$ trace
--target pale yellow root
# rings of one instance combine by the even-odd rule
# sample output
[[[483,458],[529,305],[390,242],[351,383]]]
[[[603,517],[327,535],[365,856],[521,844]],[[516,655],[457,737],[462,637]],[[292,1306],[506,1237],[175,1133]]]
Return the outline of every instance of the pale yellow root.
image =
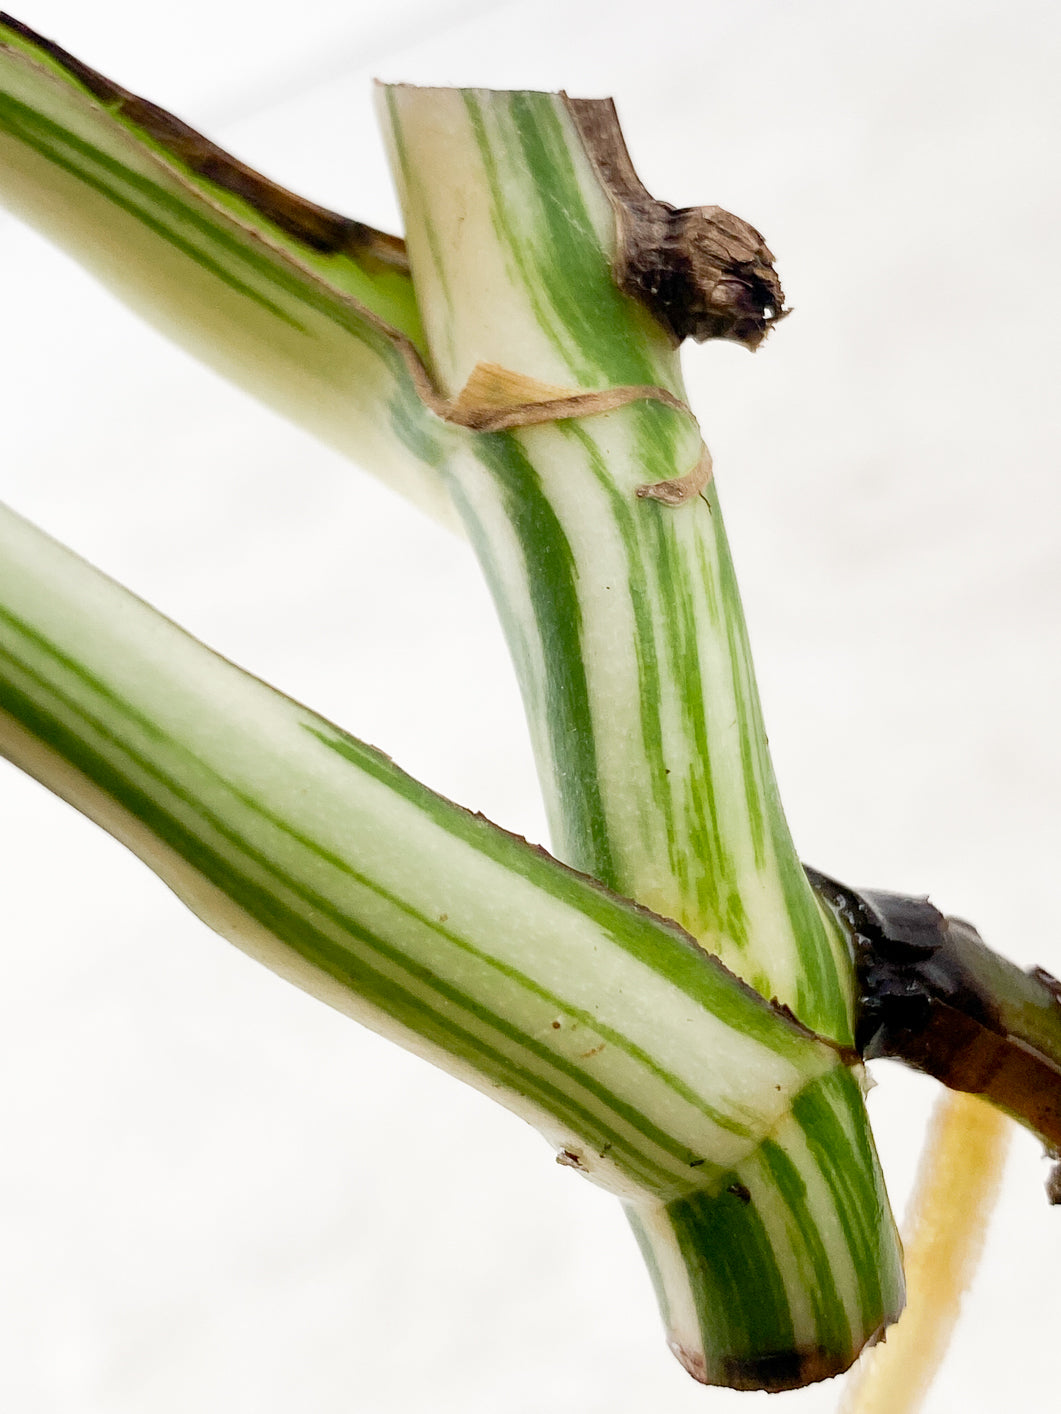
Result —
[[[929,1129],[905,1225],[904,1244],[908,1294],[906,1308],[899,1322],[888,1331],[887,1339],[865,1355],[859,1369],[852,1374],[841,1408],[841,1414],[914,1414],[919,1409],[945,1353],[958,1318],[962,1296],[972,1280],[982,1250],[986,1226],[999,1191],[1012,1122],[979,1097],[947,1091],[939,1099]]]

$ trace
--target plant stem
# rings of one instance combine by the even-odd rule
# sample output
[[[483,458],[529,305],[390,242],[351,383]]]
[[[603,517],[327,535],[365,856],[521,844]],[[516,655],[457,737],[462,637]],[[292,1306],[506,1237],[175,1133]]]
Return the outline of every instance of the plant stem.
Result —
[[[675,507],[645,492],[690,476],[705,454],[689,410],[645,400],[596,415],[481,436],[447,463],[454,495],[495,596],[520,677],[557,851],[566,861],[676,921],[768,998],[779,998],[810,1028],[846,1046],[853,1042],[853,972],[843,931],[817,904],[794,851],[777,796],[730,556],[713,485]],[[562,96],[396,88],[383,89],[380,107],[407,221],[407,245],[434,378],[449,397],[492,376],[514,387],[599,391],[650,384],[685,402],[673,339],[612,279],[616,218]],[[875,1196],[882,1191],[857,1085],[848,1075],[822,1111],[800,1116],[713,1189],[673,1205],[634,1206],[631,1215],[655,1278],[673,1346],[697,1379],[749,1388],[786,1388],[839,1371],[899,1311],[902,1287],[894,1227]],[[741,1305],[740,1286],[757,1294]]]
[[[734,572],[714,488],[678,509],[637,494],[638,488],[683,477],[696,467],[704,451],[693,416],[649,401],[601,415],[482,438],[451,461],[456,497],[498,602],[523,686],[557,852],[566,860],[682,925],[767,997],[778,997],[813,1029],[849,1045],[853,1038],[851,970],[841,932],[820,913],[791,843],[770,763]],[[407,220],[407,244],[435,378],[453,396],[480,365],[499,366],[547,385],[584,389],[656,384],[685,401],[673,339],[611,279],[615,219],[562,100],[555,95],[387,89],[384,110]]]
[[[174,117],[105,78],[9,17],[0,18],[0,200],[66,250],[151,323],[220,372],[356,460],[449,523],[455,521],[437,471],[453,431],[431,416],[416,393],[393,334],[417,345],[423,338],[401,242],[314,206],[254,174]]]
[[[794,1102],[846,1071],[834,1049],[807,1037],[680,932],[407,777],[390,760],[218,657],[139,600],[7,510],[0,507],[0,751],[92,818],[143,858],[208,925],[304,989],[477,1085],[535,1123],[582,1171],[621,1196],[660,1203],[717,1183],[783,1123]]]

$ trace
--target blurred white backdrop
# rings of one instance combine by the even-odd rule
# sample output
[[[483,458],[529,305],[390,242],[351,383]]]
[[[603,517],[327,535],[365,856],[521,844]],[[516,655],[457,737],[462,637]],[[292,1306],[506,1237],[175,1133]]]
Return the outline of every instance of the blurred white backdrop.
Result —
[[[1061,484],[1057,475],[1059,11],[1034,0],[894,0],[888,7],[754,0],[636,6],[625,0],[393,0],[387,14],[336,0],[193,0],[162,8],[121,0],[20,0],[17,16],[122,83],[176,111],[276,179],[358,218],[396,230],[397,213],[370,111],[370,77],[615,95],[639,172],[660,197],[728,206],[764,230],[796,312],[755,358],[730,345],[690,350],[687,369],[727,512],[783,795],[802,856],[849,882],[927,892],[1011,956],[1061,972],[1061,672]],[[664,1348],[647,1279],[615,1203],[555,1164],[539,1138],[485,1100],[295,992],[207,933],[131,856],[10,767],[0,777],[4,984],[0,998],[0,1407],[22,1414],[293,1414],[603,1413],[761,1410],[767,1397],[707,1391],[690,1382]],[[545,832],[516,689],[471,553],[350,466],[171,349],[33,234],[1,215],[0,496],[220,650],[385,750],[434,787],[536,840]],[[1051,1407],[1061,1216],[1045,1204],[1038,1146],[1019,1134],[981,1274],[927,1414]],[[935,1086],[883,1065],[870,1105],[900,1212]],[[834,1409],[836,1384],[779,1398],[790,1414]]]

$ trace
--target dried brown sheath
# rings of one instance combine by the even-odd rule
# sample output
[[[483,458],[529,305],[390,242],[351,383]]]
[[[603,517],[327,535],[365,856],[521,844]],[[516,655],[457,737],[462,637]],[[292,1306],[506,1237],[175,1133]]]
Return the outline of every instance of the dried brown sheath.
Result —
[[[254,171],[168,111],[128,91],[11,16],[0,13],[4,26],[23,36],[64,69],[105,107],[128,119],[183,166],[219,188],[243,200],[286,233],[321,254],[348,254],[408,272],[404,241],[310,202]]]
[[[632,166],[612,99],[573,99],[564,94],[564,100],[616,214],[617,250],[613,272],[619,287],[645,304],[677,340],[730,339],[754,350],[784,313],[784,295],[770,252],[759,232],[746,222],[717,206],[676,208],[649,195]]]
[[[1061,1156],[1061,985],[1039,967],[1027,974],[989,949],[969,923],[942,915],[927,899],[882,892],[856,892],[808,868],[813,888],[845,921],[852,947],[861,996],[855,1043],[865,1058],[891,1057],[931,1075],[953,1089],[983,1096],[1037,1134],[1054,1157]],[[1055,1175],[1051,1199],[1061,1200],[1061,1183]]]

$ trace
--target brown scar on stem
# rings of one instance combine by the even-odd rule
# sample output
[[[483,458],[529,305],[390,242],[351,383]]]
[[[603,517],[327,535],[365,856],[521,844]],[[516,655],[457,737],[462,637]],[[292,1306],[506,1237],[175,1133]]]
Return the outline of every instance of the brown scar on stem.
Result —
[[[616,216],[616,243],[613,276],[618,287],[644,304],[678,343],[688,336],[699,342],[715,338],[734,340],[754,350],[787,311],[773,256],[759,232],[747,222],[717,206],[678,208],[652,197],[635,173],[612,99],[576,99],[561,95]]]
[[[584,1170],[584,1164],[580,1156],[576,1153],[567,1149],[563,1149],[557,1154],[556,1159],[557,1164],[574,1168],[580,1170]]]

